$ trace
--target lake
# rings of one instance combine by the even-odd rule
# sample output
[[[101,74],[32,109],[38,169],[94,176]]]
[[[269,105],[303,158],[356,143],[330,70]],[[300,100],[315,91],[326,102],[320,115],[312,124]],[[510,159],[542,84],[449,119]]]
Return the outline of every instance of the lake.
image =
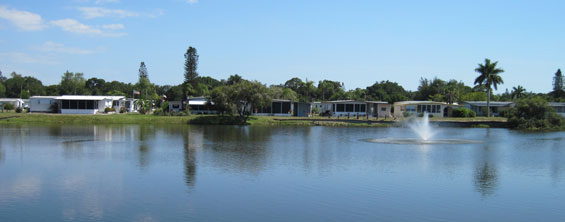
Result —
[[[158,126],[150,125],[42,126],[4,126],[0,127],[0,221],[565,221],[565,132],[528,133],[503,129],[465,128],[439,128],[434,138],[472,140],[479,143],[457,144],[396,144],[370,143],[367,139],[416,137],[409,128],[311,127],[195,126],[181,125]]]

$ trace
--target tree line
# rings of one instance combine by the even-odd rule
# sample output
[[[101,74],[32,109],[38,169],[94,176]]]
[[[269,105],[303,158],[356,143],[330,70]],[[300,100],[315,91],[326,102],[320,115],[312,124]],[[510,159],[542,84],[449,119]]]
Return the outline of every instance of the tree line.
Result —
[[[358,88],[346,90],[342,82],[333,80],[321,80],[317,82],[296,77],[290,79],[283,83],[268,86],[260,82],[247,80],[237,74],[232,75],[225,79],[218,80],[212,77],[199,75],[197,68],[199,56],[195,47],[189,47],[184,55],[185,59],[184,82],[178,85],[159,85],[151,82],[147,64],[140,62],[138,81],[134,83],[127,83],[116,81],[107,81],[101,78],[94,77],[86,79],[83,73],[66,71],[62,75],[59,83],[52,85],[43,85],[41,81],[32,76],[27,76],[14,72],[5,78],[0,71],[0,97],[17,98],[27,99],[31,96],[88,95],[119,95],[151,100],[157,100],[165,97],[169,101],[175,101],[184,100],[188,97],[202,96],[218,98],[221,93],[229,92],[228,87],[245,82],[248,87],[259,87],[260,91],[249,91],[249,93],[258,93],[267,95],[272,99],[285,99],[303,102],[339,100],[358,100],[395,102],[409,100],[428,100],[451,103],[459,103],[463,101],[511,101],[518,98],[541,97],[548,101],[565,101],[565,93],[561,71],[557,70],[553,78],[553,91],[546,93],[538,93],[528,92],[524,87],[519,85],[499,94],[492,94],[492,86],[496,89],[498,85],[503,83],[500,73],[504,71],[497,67],[497,62],[492,63],[488,58],[474,70],[479,73],[474,86],[469,86],[458,80],[445,80],[437,78],[419,78],[419,85],[416,91],[407,90],[397,83],[387,80],[377,81],[373,84],[364,88]]]

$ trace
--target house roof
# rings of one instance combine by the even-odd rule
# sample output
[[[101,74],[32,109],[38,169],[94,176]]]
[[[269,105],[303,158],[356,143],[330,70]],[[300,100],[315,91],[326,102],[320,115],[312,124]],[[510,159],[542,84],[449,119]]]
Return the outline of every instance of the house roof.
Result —
[[[509,106],[515,103],[511,102],[507,102],[491,101],[489,105],[492,107],[502,107]],[[468,104],[474,106],[482,106],[486,107],[487,105],[487,101],[465,101],[462,103]]]
[[[549,106],[565,106],[565,102],[549,102]]]
[[[58,97],[59,96],[33,96],[29,98],[32,99],[39,99],[43,98],[48,99],[54,99]]]
[[[411,105],[424,104],[429,105],[427,104],[438,105],[446,105],[448,104],[444,102],[428,101],[401,101],[399,102],[395,102],[394,105]]]
[[[125,99],[125,97],[123,96],[95,96],[77,95],[62,95],[64,96],[57,97],[54,99],[61,100],[103,100],[107,99],[116,100]]]
[[[0,101],[7,102],[22,101],[23,101],[22,99],[18,98],[0,98]]]

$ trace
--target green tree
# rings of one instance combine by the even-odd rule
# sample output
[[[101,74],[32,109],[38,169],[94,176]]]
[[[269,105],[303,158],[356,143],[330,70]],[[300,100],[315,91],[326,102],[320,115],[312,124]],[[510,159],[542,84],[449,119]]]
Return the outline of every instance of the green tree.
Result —
[[[189,47],[184,55],[185,59],[184,76],[184,81],[183,85],[184,85],[183,89],[184,93],[184,98],[190,94],[191,94],[190,89],[187,85],[191,84],[191,88],[196,88],[194,81],[198,76],[198,74],[197,69],[199,56],[196,49],[191,46],[189,46]]]
[[[183,92],[182,85],[177,85],[179,86],[174,86],[168,89],[165,93],[166,96],[168,101],[182,101],[183,99]]]
[[[552,107],[550,107],[547,101],[540,97],[533,97],[531,98],[521,99],[517,101],[515,107],[511,109],[509,116],[508,122],[515,128],[528,129],[549,129],[563,127],[562,125],[564,122],[563,118],[558,114],[555,111]]]
[[[520,85],[519,85],[515,87],[513,87],[511,94],[512,99],[517,99],[522,98],[525,94],[526,91],[525,88]]]
[[[318,91],[319,97],[317,97],[323,101],[346,97],[345,94],[342,83],[335,81],[327,80],[323,80],[318,82]]]
[[[148,78],[146,79],[150,78],[148,76],[148,71],[144,62],[143,61],[140,63],[139,74],[139,78]]]
[[[267,87],[259,82],[255,81],[242,81],[236,84],[224,87],[221,87],[224,92],[220,93],[215,90],[212,97],[212,102],[217,106],[230,107],[235,107],[237,112],[239,115],[240,124],[245,124],[247,121],[251,112],[251,106],[262,107],[270,105],[271,99],[268,93]]]
[[[62,95],[82,95],[84,92],[84,88],[86,81],[84,77],[83,73],[74,73],[67,71],[62,76],[59,88],[61,96]]]
[[[289,88],[292,90],[296,92],[299,92],[300,88],[304,85],[304,83],[300,78],[296,77],[294,77],[284,83],[284,87]]]
[[[185,59],[185,75],[184,73],[185,78],[185,82],[192,82],[198,75],[197,68],[199,56],[196,49],[191,46],[190,46],[184,55]]]
[[[143,61],[141,62],[139,70],[139,79],[137,85],[136,83],[136,87],[139,89],[141,98],[145,99],[149,99],[152,95],[154,93],[152,89],[152,85],[150,81],[149,82],[148,72],[146,66]]]
[[[0,71],[0,83],[2,83],[6,81],[7,79],[7,78],[3,76],[1,69]]]
[[[2,82],[0,82],[0,98],[2,98],[6,97],[6,88]]]
[[[565,85],[563,84],[564,78],[562,74],[560,69],[558,69],[553,78],[553,91],[549,94],[555,98],[561,98],[565,97]]]
[[[375,82],[373,85],[366,88],[367,100],[380,101],[386,101],[392,103],[399,101],[409,100],[409,93],[401,86],[398,83],[389,81]]]
[[[226,85],[233,85],[239,83],[244,80],[242,77],[237,74],[236,74],[229,76],[228,81],[227,79]]]
[[[562,74],[560,69],[558,69],[553,79],[553,90],[556,91],[561,90],[561,91],[565,89],[565,87],[563,83],[564,78]]]
[[[107,93],[104,91],[105,79],[91,78],[85,82],[85,87],[89,92],[90,95],[104,95]]]
[[[497,86],[504,83],[500,73],[505,71],[497,66],[498,61],[493,63],[489,59],[485,59],[485,64],[478,64],[479,66],[474,70],[481,74],[475,79],[474,84],[477,84],[486,86],[487,94],[487,116],[491,117],[490,116],[490,103],[492,87],[497,90]]]

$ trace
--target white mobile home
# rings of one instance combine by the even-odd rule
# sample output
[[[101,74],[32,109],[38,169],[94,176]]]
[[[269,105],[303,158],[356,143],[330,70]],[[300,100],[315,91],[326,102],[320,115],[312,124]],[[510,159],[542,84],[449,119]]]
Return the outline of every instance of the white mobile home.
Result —
[[[117,104],[119,110],[119,102],[114,104],[114,101],[119,101],[124,99],[124,96],[93,96],[71,95],[65,95],[60,97],[55,97],[60,106],[60,112],[63,114],[93,114],[100,113],[104,112],[106,107],[110,108]]]
[[[3,104],[11,104],[15,107],[13,108],[23,108],[23,103],[24,103],[22,99],[16,98],[0,98],[0,109]]]
[[[58,112],[59,108],[56,104],[58,104],[56,100],[57,96],[31,96],[29,102],[30,100],[29,104],[30,112]]]
[[[387,102],[381,101],[367,101],[368,109],[368,114],[373,117],[383,118],[392,117],[391,113],[391,109],[392,105]]]
[[[465,108],[469,109],[475,112],[477,116],[487,116],[487,101],[465,101],[461,104],[463,104]],[[491,101],[489,105],[490,107],[491,115],[494,116],[499,116],[501,112],[508,110],[513,107],[515,106],[514,102],[505,102]]]
[[[353,117],[360,116],[367,116],[367,103],[365,102],[350,100],[339,100],[337,101],[329,101],[332,105],[332,116],[349,116]]]
[[[212,102],[208,102],[208,99],[205,97],[193,97],[195,98],[190,98],[188,102],[188,105],[192,114],[216,114],[216,110],[214,108],[214,103]]]
[[[394,103],[394,117],[399,118],[404,117],[404,115],[419,115],[425,113],[434,117],[443,117],[448,115],[448,104],[444,102],[424,101],[403,101]]]

